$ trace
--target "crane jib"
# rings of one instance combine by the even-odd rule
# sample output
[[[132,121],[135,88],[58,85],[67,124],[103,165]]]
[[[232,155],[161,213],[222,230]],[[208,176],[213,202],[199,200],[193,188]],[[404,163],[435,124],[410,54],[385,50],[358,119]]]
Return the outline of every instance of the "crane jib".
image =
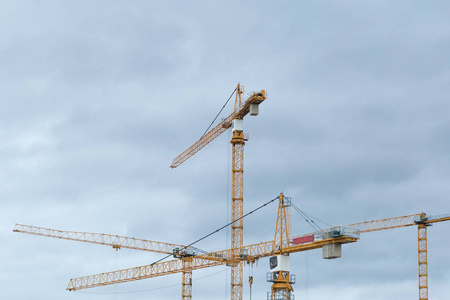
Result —
[[[232,121],[235,119],[243,119],[246,115],[250,113],[252,105],[258,105],[263,102],[266,98],[265,90],[261,90],[260,92],[255,92],[247,99],[243,105],[238,111],[234,112],[213,128],[205,134],[196,142],[191,146],[175,158],[171,163],[170,168],[175,168],[177,167],[193,156],[215,139],[227,129],[231,127]]]

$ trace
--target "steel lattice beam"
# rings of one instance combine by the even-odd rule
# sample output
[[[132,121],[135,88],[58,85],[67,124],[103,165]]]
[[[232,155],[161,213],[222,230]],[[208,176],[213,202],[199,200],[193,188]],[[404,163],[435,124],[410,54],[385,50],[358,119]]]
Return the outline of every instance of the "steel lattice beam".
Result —
[[[125,248],[167,254],[172,254],[174,248],[184,248],[185,246],[176,244],[159,242],[148,240],[123,236],[99,233],[79,232],[52,229],[28,225],[16,224],[13,231],[23,233],[42,236],[75,241],[97,244],[111,246],[116,249]]]

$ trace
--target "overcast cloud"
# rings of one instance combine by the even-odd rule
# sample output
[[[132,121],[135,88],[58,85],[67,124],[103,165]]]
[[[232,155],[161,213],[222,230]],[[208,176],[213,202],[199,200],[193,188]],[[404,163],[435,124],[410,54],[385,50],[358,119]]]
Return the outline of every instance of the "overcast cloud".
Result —
[[[333,226],[423,212],[436,215],[450,213],[450,120],[450,4],[446,1],[35,1],[4,1],[0,1],[0,239],[0,283],[3,299],[180,299],[181,274],[77,292],[66,292],[68,279],[152,263],[161,256],[124,249],[116,252],[107,247],[12,233],[15,223],[67,230],[109,233],[186,245],[230,221],[230,133],[225,133],[193,159],[174,170],[168,168],[173,158],[197,141],[239,81],[248,92],[266,89],[268,98],[260,107],[260,116],[245,118],[245,131],[251,135],[245,147],[245,213],[284,192],[301,209]],[[365,234],[357,243],[343,246],[343,258],[331,261],[321,259],[321,250],[291,255],[291,272],[298,276],[294,286],[296,299],[391,299],[406,300],[417,298],[417,230],[413,227]],[[442,222],[428,229],[429,299],[447,299],[450,282],[449,239],[450,222]],[[194,272],[193,299],[229,299],[229,270],[224,266]],[[246,218],[244,244],[272,240],[275,227],[276,203]],[[266,282],[268,259],[262,259],[254,270],[253,299],[265,299],[271,284]],[[229,233],[221,232],[197,245],[204,250],[220,250],[229,246]],[[313,230],[293,211],[292,234],[303,234]],[[244,275],[244,299],[249,299],[248,266]],[[230,103],[221,117],[225,117],[233,110]]]

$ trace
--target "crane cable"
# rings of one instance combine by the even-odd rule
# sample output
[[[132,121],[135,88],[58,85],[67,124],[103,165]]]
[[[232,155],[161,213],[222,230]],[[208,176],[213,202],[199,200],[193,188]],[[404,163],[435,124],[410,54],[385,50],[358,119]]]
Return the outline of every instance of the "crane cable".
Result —
[[[271,200],[251,211],[239,218],[229,223],[210,233],[200,238],[186,246],[184,246],[181,250],[191,246],[199,242],[216,233],[231,225],[240,220],[255,212],[273,202],[278,199],[279,199],[279,195],[277,197]],[[173,255],[170,254],[150,264],[150,265],[154,266],[153,265],[162,261]]]
[[[319,231],[322,229],[317,225],[302,212],[298,207],[293,204],[291,204],[292,206],[300,215],[313,229],[315,231]]]
[[[323,229],[316,223],[311,219],[313,218],[326,225],[330,227],[332,227],[332,225],[330,225],[312,216],[301,210],[293,203],[291,203],[291,205],[305,220],[315,231],[322,231]],[[320,229],[317,229],[318,228]]]
[[[208,131],[216,120],[223,110],[231,98],[234,94],[236,92],[237,88],[236,87],[228,99],[223,106],[219,112],[213,120],[209,126],[205,131],[202,136],[202,139]]]

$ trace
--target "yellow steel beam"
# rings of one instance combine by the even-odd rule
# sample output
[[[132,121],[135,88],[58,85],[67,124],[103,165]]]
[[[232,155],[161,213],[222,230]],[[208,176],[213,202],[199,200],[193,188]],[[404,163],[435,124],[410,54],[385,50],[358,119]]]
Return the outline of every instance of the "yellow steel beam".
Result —
[[[340,226],[334,227],[324,230],[301,235],[292,236],[291,238],[295,238],[300,237],[313,235],[317,236],[321,236],[325,231],[331,231],[335,229],[339,229],[343,227],[350,227],[356,229],[361,233],[377,231],[409,226],[416,225],[421,219],[422,214],[415,214],[413,215],[409,215],[397,217],[375,220],[356,223]]]
[[[191,269],[193,270],[217,266],[226,263],[235,264],[247,261],[252,262],[259,258],[286,253],[291,253],[305,251],[320,248],[324,245],[335,243],[348,243],[355,242],[359,239],[344,236],[342,237],[326,239],[300,245],[290,246],[282,249],[282,251],[273,248],[274,242],[272,241],[246,246],[238,249],[239,256],[235,257],[236,249],[230,249],[192,257]],[[172,260],[170,261],[121,270],[93,275],[70,279],[67,290],[71,291],[96,287],[157,277],[181,272],[187,269],[181,260]]]
[[[183,271],[185,267],[182,260],[173,260],[165,262],[120,270],[93,275],[70,279],[69,283],[66,289],[72,291],[120,283],[139,280],[167,275],[177,273]],[[191,265],[192,269],[199,269],[216,266],[223,263],[218,262],[193,258]]]

